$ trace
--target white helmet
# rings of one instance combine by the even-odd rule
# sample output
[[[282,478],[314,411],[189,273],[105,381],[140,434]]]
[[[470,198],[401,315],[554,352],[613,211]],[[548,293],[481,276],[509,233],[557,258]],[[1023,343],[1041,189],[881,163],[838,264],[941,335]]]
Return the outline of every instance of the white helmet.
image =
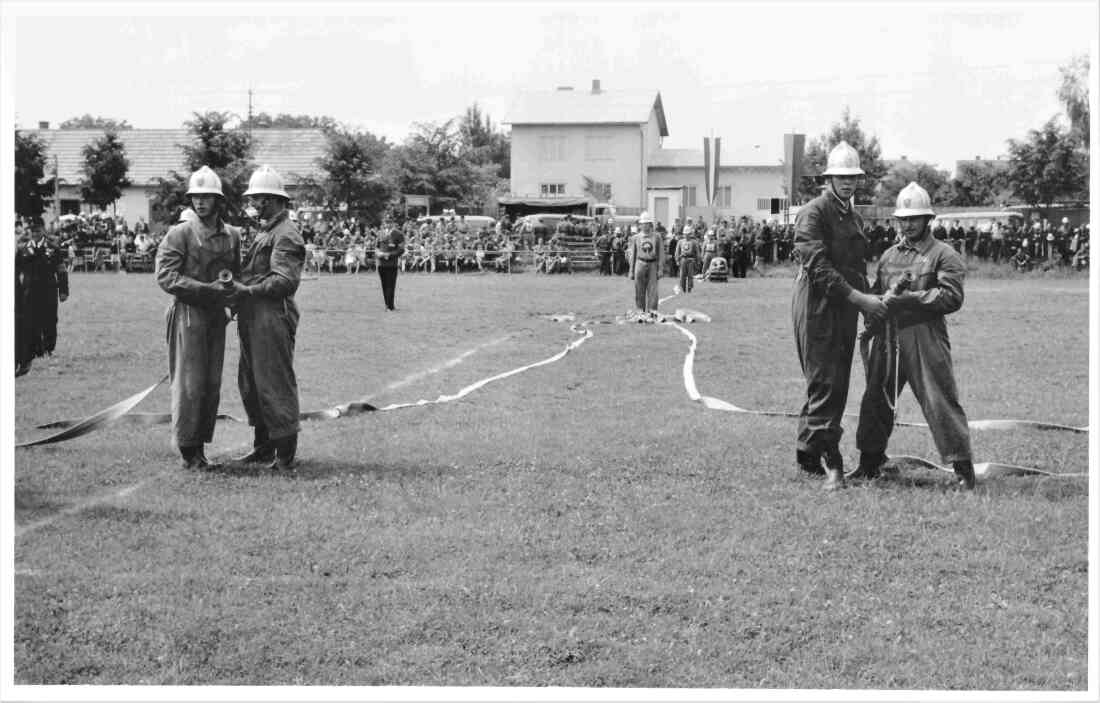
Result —
[[[639,225],[647,223],[651,224],[655,223],[651,215],[648,211],[642,211],[637,221],[638,226]]]
[[[925,215],[934,217],[935,214],[931,207],[930,198],[926,190],[915,182],[912,182],[899,192],[896,203],[896,209],[893,214],[894,217],[912,217]]]
[[[189,187],[186,193],[186,196],[206,194],[211,194],[224,197],[221,180],[214,171],[207,166],[204,166],[192,174],[189,180]]]
[[[821,174],[827,176],[840,175],[864,175],[864,171],[860,167],[860,158],[857,151],[845,141],[841,141],[829,152],[827,160],[827,169]]]
[[[200,220],[196,212],[191,208],[186,208],[181,211],[178,218],[178,222],[182,223],[187,222],[195,222]]]
[[[250,178],[248,190],[243,195],[248,196],[263,194],[269,194],[279,196],[289,200],[289,196],[285,190],[282,178],[274,169],[267,165],[263,165],[256,170]]]

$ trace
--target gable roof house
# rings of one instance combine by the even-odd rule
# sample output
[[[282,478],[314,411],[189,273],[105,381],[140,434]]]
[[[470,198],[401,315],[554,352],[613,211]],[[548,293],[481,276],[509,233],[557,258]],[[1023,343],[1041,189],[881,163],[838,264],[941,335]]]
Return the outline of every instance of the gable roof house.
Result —
[[[660,92],[603,91],[599,80],[592,80],[591,90],[579,91],[567,86],[551,91],[523,93],[516,98],[503,123],[511,125],[511,194],[497,201],[515,215],[551,211],[583,212],[604,201],[613,203],[618,214],[631,215],[647,209],[668,227],[678,217],[702,215],[769,217],[772,200],[783,196],[782,150],[725,140],[722,146],[716,202],[708,207],[705,196],[704,156],[702,149],[665,149],[662,141],[670,132]]]
[[[188,129],[128,129],[118,131],[119,140],[123,143],[130,166],[127,176],[132,185],[125,189],[115,207],[115,213],[132,224],[140,218],[148,222],[153,221],[149,198],[158,178],[166,178],[174,170],[186,175],[180,145],[187,144],[192,137]],[[298,183],[305,178],[316,178],[322,175],[315,161],[324,154],[327,142],[324,133],[317,129],[254,129],[252,133],[253,143],[253,159],[257,165],[268,164],[282,175],[291,194]],[[52,219],[63,214],[89,211],[91,206],[81,201],[80,188],[83,181],[84,147],[103,136],[104,131],[97,129],[39,129],[18,130],[24,134],[34,134],[46,144],[46,178],[53,179],[55,156],[57,169],[60,212],[54,213],[47,207],[46,219]]]

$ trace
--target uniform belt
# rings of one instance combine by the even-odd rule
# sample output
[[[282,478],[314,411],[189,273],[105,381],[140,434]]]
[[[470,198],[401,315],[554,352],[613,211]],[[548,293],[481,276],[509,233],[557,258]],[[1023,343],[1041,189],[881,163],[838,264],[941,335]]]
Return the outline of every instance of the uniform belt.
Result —
[[[639,260],[645,262],[654,262],[658,259],[647,259],[639,257],[638,261]]]

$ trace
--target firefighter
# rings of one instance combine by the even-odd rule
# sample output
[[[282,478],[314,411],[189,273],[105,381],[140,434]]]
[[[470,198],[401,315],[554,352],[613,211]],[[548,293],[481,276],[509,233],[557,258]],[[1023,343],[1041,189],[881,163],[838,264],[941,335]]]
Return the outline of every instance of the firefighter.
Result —
[[[612,239],[608,232],[610,224],[600,228],[598,236],[594,239],[594,248],[599,264],[599,271],[601,276],[605,275],[610,276],[612,272],[611,269],[611,252]]]
[[[69,296],[68,271],[65,248],[55,238],[47,236],[41,222],[32,226],[31,236],[21,236],[16,244],[15,317],[15,376],[22,376],[29,371],[34,358],[52,354],[56,347],[59,302],[65,302]]]
[[[684,293],[692,292],[696,264],[700,256],[700,246],[696,236],[692,234],[678,240],[674,256],[678,269],[680,290]],[[713,236],[708,233],[708,238]]]
[[[799,417],[796,451],[798,468],[806,473],[826,476],[825,491],[844,487],[843,460],[839,450],[842,417],[847,399],[859,312],[872,321],[885,317],[886,306],[879,298],[868,293],[865,258],[866,239],[862,231],[862,220],[853,207],[852,196],[863,172],[857,151],[843,140],[829,152],[825,173],[827,183],[823,193],[801,209],[797,217],[794,243],[798,264],[792,304],[792,313],[796,349],[807,386],[806,398]]]
[[[641,230],[629,239],[627,258],[630,279],[635,281],[635,306],[644,313],[656,313],[658,306],[658,281],[665,264],[665,249],[661,236],[654,231],[654,220],[648,211],[642,211],[637,222]]]
[[[228,295],[218,276],[222,270],[239,273],[240,230],[223,222],[224,198],[220,179],[214,171],[205,166],[191,175],[187,192],[193,206],[181,213],[180,222],[169,229],[158,247],[155,263],[155,276],[159,287],[174,298],[167,311],[167,336],[173,432],[185,469],[214,469],[205,456],[204,445],[212,440],[219,402],[224,358]]]
[[[264,164],[252,174],[246,194],[259,222],[255,237],[243,259],[240,279],[233,282],[234,298],[237,304],[240,345],[238,384],[250,425],[254,428],[253,451],[240,459],[247,463],[269,463],[269,469],[286,471],[295,468],[299,429],[299,398],[293,363],[299,314],[294,295],[300,283],[305,257],[304,241],[288,214],[289,196],[278,173]]]
[[[908,383],[919,403],[938,450],[945,462],[952,464],[961,489],[972,490],[975,483],[967,418],[958,398],[945,316],[960,309],[964,296],[963,285],[966,269],[962,257],[949,243],[934,238],[928,223],[935,217],[928,193],[914,181],[898,194],[895,213],[903,239],[886,251],[879,262],[872,292],[882,295],[889,312],[888,322],[896,327],[896,350],[892,350],[883,333],[873,337],[867,363],[867,383],[861,404],[856,444],[861,453],[860,466],[853,476],[875,478],[886,461],[885,449],[894,426],[894,409],[898,393]],[[911,281],[906,290],[895,293],[897,282],[908,274]]]

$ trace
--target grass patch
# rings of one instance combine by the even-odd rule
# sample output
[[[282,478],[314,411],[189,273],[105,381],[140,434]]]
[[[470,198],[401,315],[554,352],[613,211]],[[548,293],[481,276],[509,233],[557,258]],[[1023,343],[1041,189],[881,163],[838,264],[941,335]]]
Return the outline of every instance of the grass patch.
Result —
[[[16,539],[15,681],[28,684],[290,684],[1086,690],[1088,489],[1083,481],[1005,477],[982,484],[972,496],[955,494],[946,475],[921,471],[828,496],[793,471],[794,420],[713,413],[687,401],[680,372],[688,341],[671,326],[600,325],[593,337],[561,361],[490,385],[457,402],[304,424],[297,474],[190,474],[177,470],[167,426],[136,430],[119,425],[68,443],[16,453],[16,524],[56,519]],[[630,308],[630,282],[594,276],[409,275],[398,278],[397,314],[385,313],[376,276],[363,274],[303,282],[297,363],[303,410],[364,398],[379,405],[453,393],[469,382],[553,355],[576,336],[540,315],[563,312],[607,316]],[[963,405],[972,419],[1008,417],[1087,423],[1087,277],[970,281],[964,309],[949,321]],[[16,436],[34,436],[34,424],[90,414],[164,375],[163,310],[167,302],[148,276],[77,275],[62,314],[58,352],[16,383]],[[691,327],[700,340],[695,375],[701,392],[752,408],[797,409],[803,387],[790,334],[790,278],[777,275],[698,287],[666,305],[705,310],[714,322]],[[1086,437],[1038,432],[974,432],[975,457],[1069,472],[1088,471]],[[248,427],[222,422],[209,455],[231,457],[251,441]],[[900,428],[890,451],[937,458],[927,430]],[[237,345],[232,327],[221,409],[243,418],[235,381]],[[138,410],[166,411],[168,392],[162,387]],[[139,490],[72,510],[93,496],[108,496],[151,477]],[[899,417],[920,420],[919,408],[907,393]],[[855,413],[862,387],[857,363],[849,409]],[[855,462],[853,420],[841,448]]]

